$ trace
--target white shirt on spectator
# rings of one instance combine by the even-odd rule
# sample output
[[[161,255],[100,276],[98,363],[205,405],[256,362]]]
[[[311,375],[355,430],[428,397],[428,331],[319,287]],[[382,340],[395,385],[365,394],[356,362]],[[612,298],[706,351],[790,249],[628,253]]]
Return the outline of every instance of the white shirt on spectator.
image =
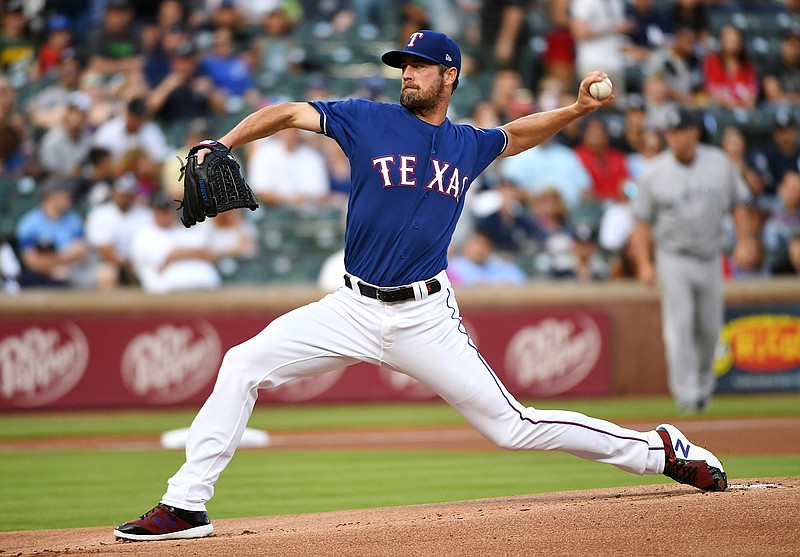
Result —
[[[130,255],[132,241],[138,231],[145,226],[152,225],[153,219],[152,212],[149,208],[139,205],[134,205],[126,212],[121,211],[115,202],[109,201],[90,210],[86,218],[86,225],[85,230],[87,241],[90,247],[95,248],[102,246],[111,246],[121,259],[127,261]]]
[[[170,253],[177,248],[201,248],[209,246],[208,228],[195,227],[187,229],[178,223],[168,228],[158,227],[155,223],[142,227],[134,236],[131,252],[131,259],[136,273],[145,292],[161,294],[178,291],[218,288],[221,284],[221,278],[216,267],[212,262],[201,259],[185,259],[174,261],[163,267]]]
[[[296,145],[294,149],[288,149],[284,141],[278,138],[268,138],[258,141],[248,159],[247,172],[248,182],[256,194],[268,194],[287,199],[295,198],[320,199],[328,195],[331,190],[324,157],[321,152],[303,143]]]
[[[127,152],[134,149],[142,149],[155,162],[164,162],[169,152],[166,138],[160,127],[152,121],[145,122],[137,132],[131,134],[126,129],[126,119],[124,115],[112,118],[100,126],[95,132],[92,142],[94,146],[108,149],[115,158],[119,158]]]

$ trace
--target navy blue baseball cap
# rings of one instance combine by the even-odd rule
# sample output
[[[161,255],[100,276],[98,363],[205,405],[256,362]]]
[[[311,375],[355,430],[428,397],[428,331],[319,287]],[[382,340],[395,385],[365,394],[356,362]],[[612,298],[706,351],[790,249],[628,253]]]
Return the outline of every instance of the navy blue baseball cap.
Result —
[[[385,64],[391,67],[400,68],[404,55],[411,54],[435,63],[455,68],[460,76],[461,62],[461,53],[457,44],[443,33],[430,30],[421,30],[411,34],[406,44],[402,50],[394,50],[384,53],[381,59]]]

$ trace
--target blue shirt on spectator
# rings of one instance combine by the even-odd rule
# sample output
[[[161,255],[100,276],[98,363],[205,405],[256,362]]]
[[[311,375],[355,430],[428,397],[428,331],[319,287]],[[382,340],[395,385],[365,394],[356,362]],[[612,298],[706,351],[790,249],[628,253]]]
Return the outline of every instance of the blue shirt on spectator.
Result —
[[[49,219],[40,208],[36,207],[23,215],[18,222],[16,229],[16,235],[20,251],[40,247],[38,248],[51,247],[57,251],[64,249],[75,241],[83,238],[84,234],[82,220],[77,213],[69,211],[56,220]]]

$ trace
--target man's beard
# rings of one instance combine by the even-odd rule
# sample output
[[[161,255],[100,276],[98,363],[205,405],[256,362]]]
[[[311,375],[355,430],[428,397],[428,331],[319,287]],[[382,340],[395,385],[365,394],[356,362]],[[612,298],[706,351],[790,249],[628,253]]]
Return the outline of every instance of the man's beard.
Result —
[[[444,85],[443,78],[440,77],[438,83],[434,84],[429,91],[424,92],[419,89],[405,87],[401,89],[400,98],[400,102],[402,106],[411,111],[416,113],[429,111],[435,108],[440,104]]]

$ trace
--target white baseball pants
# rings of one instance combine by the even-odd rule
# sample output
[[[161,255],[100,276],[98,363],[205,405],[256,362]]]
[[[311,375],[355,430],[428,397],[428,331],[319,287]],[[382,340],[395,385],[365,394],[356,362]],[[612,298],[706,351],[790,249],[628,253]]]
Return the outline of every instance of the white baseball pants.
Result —
[[[344,287],[320,300],[280,316],[254,337],[230,349],[224,357],[213,391],[193,421],[187,440],[186,462],[171,479],[161,502],[188,510],[202,510],[213,495],[215,483],[233,456],[255,404],[258,389],[276,387],[294,379],[321,374],[362,360],[404,373],[420,381],[443,398],[483,435],[504,449],[561,450],[589,460],[608,463],[636,474],[661,474],[664,467],[664,443],[655,431],[642,433],[573,412],[542,410],[522,406],[505,388],[478,351],[462,325],[455,297],[444,271],[437,276],[444,288],[428,297],[422,288],[417,300],[385,304]]]

